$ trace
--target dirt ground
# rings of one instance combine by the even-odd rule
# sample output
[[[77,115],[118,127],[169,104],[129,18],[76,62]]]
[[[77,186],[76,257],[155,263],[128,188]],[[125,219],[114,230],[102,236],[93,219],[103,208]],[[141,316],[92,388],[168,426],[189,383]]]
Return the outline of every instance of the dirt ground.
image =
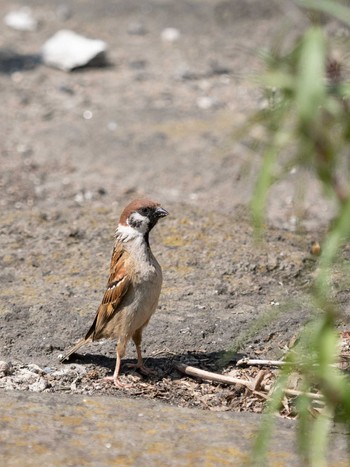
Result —
[[[251,112],[264,105],[263,95],[250,76],[261,68],[258,52],[269,45],[286,24],[295,32],[307,24],[306,17],[288,2],[195,0],[112,1],[74,0],[61,2],[36,0],[29,3],[40,24],[36,32],[19,32],[3,25],[0,34],[1,151],[0,310],[0,359],[9,364],[0,381],[2,389],[97,394],[117,394],[157,398],[176,404],[208,408],[242,410],[240,390],[213,387],[184,378],[173,368],[176,361],[215,371],[231,372],[234,365],[226,353],[233,350],[249,356],[279,357],[312,314],[307,292],[317,268],[317,259],[308,252],[311,240],[322,241],[322,233],[332,215],[332,206],[322,198],[316,181],[303,177],[306,193],[303,215],[298,226],[293,198],[302,174],[293,171],[286,181],[275,186],[270,197],[265,244],[255,243],[247,206],[261,155],[254,152],[248,141],[234,141],[233,134]],[[151,245],[164,271],[164,284],[159,306],[144,335],[143,351],[148,365],[157,373],[148,379],[123,366],[122,379],[134,383],[133,389],[122,391],[98,380],[114,369],[115,344],[109,341],[89,345],[69,364],[61,365],[57,357],[88,330],[103,294],[118,216],[124,205],[133,198],[144,195],[159,200],[170,213],[152,232]],[[42,44],[59,29],[67,29],[108,42],[109,66],[66,73],[42,65],[38,57]],[[174,42],[165,42],[160,35],[168,27],[178,28],[181,36]],[[337,291],[344,315],[348,316],[349,288]],[[15,7],[12,1],[0,2],[0,19]],[[130,343],[125,363],[135,358],[134,348]]]

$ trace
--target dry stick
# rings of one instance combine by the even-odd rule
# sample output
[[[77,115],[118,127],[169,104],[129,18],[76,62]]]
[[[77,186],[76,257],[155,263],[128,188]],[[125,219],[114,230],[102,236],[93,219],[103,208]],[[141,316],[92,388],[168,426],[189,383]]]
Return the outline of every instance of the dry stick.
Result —
[[[309,398],[313,400],[324,401],[324,396],[321,394],[309,392],[304,392],[297,390],[289,389],[287,388],[283,390],[285,394],[291,396],[304,396]]]
[[[175,363],[175,368],[181,372],[191,376],[199,377],[199,378],[221,383],[232,384],[239,384],[245,386],[251,390],[254,390],[252,382],[250,381],[214,373],[203,370],[190,366],[180,363]]]
[[[257,359],[241,358],[236,364],[236,366],[250,365],[253,366],[280,366],[291,365],[291,364],[285,361],[281,360],[267,360]],[[338,367],[339,364],[331,364],[328,366],[333,367]],[[318,364],[313,364],[314,367],[318,367],[320,365]]]
[[[203,370],[190,366],[180,363],[175,363],[175,368],[181,372],[191,376],[197,377],[203,379],[221,383],[230,384],[237,384],[242,385],[246,387],[253,392],[258,394],[254,387],[255,383],[250,381],[214,373]],[[305,396],[313,400],[323,401],[324,399],[323,395],[315,393],[308,392],[304,392],[287,388],[283,390],[285,394],[291,396]]]
[[[288,364],[284,361],[278,360],[263,360],[257,359],[241,358],[236,364],[236,366],[249,365],[253,365],[260,366],[258,365],[265,366],[282,366]]]
[[[259,371],[256,377],[255,378],[253,387],[254,391],[258,391],[264,378],[266,374],[266,370],[259,370]]]

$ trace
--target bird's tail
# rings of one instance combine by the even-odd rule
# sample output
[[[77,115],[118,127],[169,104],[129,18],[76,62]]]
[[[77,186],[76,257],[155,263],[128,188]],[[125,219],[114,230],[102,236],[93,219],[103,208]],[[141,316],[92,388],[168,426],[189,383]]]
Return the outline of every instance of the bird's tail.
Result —
[[[70,356],[77,351],[77,350],[88,342],[92,340],[90,339],[82,338],[65,354],[61,357],[60,356],[60,361],[62,362],[69,359]]]

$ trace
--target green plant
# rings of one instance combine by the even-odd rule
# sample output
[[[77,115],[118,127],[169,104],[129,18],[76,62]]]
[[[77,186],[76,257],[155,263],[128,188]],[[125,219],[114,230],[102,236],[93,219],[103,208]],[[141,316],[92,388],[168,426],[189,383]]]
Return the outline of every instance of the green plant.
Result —
[[[342,247],[350,238],[350,193],[349,189],[350,123],[350,83],[345,80],[341,60],[333,59],[331,53],[331,44],[322,27],[313,21],[303,34],[287,51],[280,45],[265,55],[266,71],[262,78],[269,104],[266,108],[257,112],[250,121],[249,125],[258,125],[263,130],[259,145],[263,152],[263,159],[251,205],[253,221],[258,232],[262,229],[268,192],[273,183],[289,172],[292,167],[300,167],[312,172],[321,182],[325,192],[337,201],[337,214],[325,238],[319,262],[319,272],[311,292],[315,307],[320,310],[319,317],[309,325],[301,335],[298,344],[286,356],[287,365],[281,372],[267,410],[267,416],[257,437],[253,457],[261,462],[273,424],[271,414],[278,410],[283,397],[289,374],[297,368],[302,378],[303,392],[309,392],[316,388],[324,397],[324,408],[318,413],[312,412],[312,401],[307,396],[300,396],[296,402],[298,414],[298,437],[300,454],[307,463],[318,467],[326,464],[325,456],[328,436],[332,421],[337,420],[350,426],[350,382],[348,377],[333,365],[337,359],[338,347],[338,333],[336,329],[338,311],[332,296],[332,270]],[[350,9],[339,2],[327,0],[299,0],[298,4],[310,10],[332,15],[350,26]]]

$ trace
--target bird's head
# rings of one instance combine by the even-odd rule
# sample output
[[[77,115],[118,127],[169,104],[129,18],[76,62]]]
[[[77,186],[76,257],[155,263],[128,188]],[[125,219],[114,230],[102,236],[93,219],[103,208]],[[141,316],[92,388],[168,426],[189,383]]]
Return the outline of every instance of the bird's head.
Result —
[[[127,205],[120,217],[117,233],[123,233],[123,240],[127,240],[140,235],[144,236],[148,243],[148,235],[151,230],[157,223],[159,219],[168,215],[168,212],[157,202],[147,199],[136,199]]]

